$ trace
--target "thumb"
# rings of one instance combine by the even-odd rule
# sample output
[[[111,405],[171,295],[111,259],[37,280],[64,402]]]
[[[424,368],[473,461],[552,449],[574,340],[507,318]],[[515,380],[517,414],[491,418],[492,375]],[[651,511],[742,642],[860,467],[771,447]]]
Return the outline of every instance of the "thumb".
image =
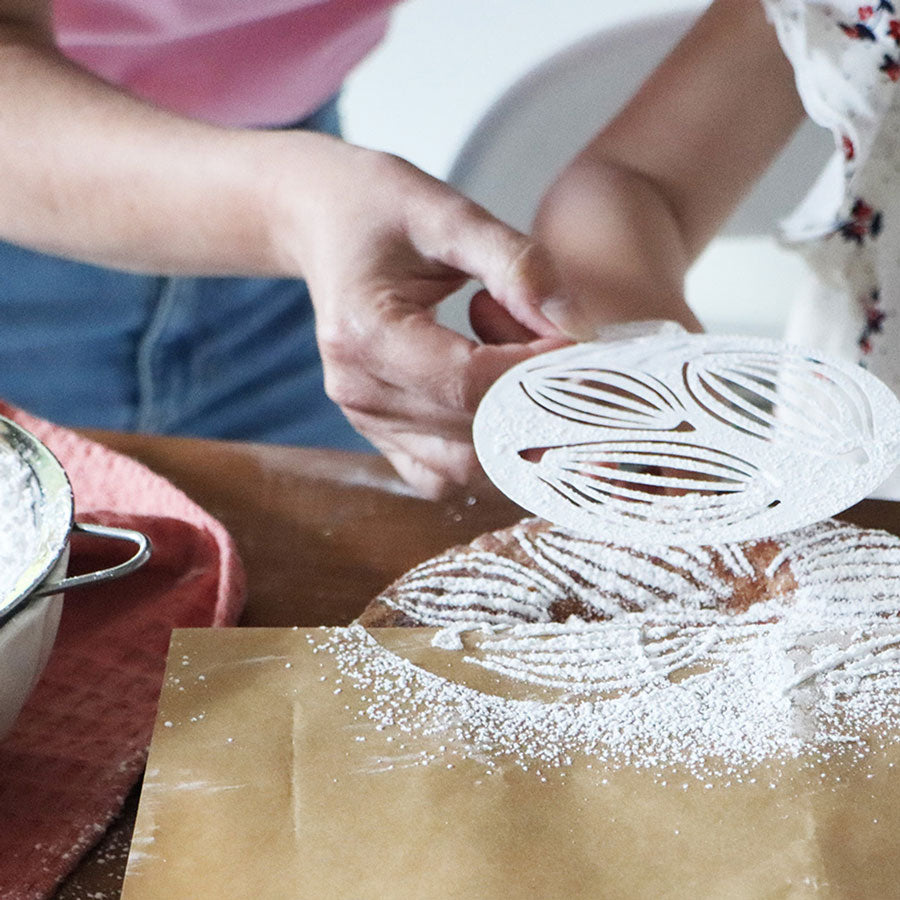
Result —
[[[559,280],[549,253],[541,244],[496,218],[482,207],[447,188],[450,193],[446,199],[453,198],[443,206],[444,215],[433,215],[421,235],[424,239],[419,250],[481,282],[496,303],[503,307],[511,318],[533,334],[542,337],[568,337],[543,311],[545,303],[555,309],[558,304]]]
[[[539,338],[526,343],[484,344],[478,346],[472,351],[467,368],[467,384],[472,410],[495,381],[513,366],[547,351],[555,350],[568,345],[570,341],[560,338]]]
[[[509,228],[496,236],[496,258],[488,261],[479,277],[493,300],[517,323],[540,337],[569,337],[564,318],[558,312],[567,305],[560,298],[560,282],[549,254],[545,248],[530,238]]]

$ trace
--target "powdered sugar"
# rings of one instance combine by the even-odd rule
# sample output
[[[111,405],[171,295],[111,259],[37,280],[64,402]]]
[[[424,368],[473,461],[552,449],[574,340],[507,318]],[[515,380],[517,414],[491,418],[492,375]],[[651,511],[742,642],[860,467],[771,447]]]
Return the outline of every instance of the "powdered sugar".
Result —
[[[39,496],[39,488],[31,468],[11,447],[0,443],[0,600],[7,596],[37,552],[39,541],[37,515]]]
[[[801,755],[815,763],[841,752],[865,756],[882,741],[895,740],[900,722],[900,539],[827,521],[787,536],[784,549],[770,548],[768,564],[741,545],[643,556],[551,529],[536,534],[523,527],[516,535],[519,548],[527,548],[528,563],[477,550],[469,578],[446,556],[418,568],[390,600],[411,613],[414,590],[422,591],[418,613],[440,627],[433,644],[461,654],[468,666],[495,673],[518,689],[484,693],[425,670],[386,649],[359,627],[337,632],[321,646],[335,655],[341,674],[361,693],[363,718],[416,734],[451,735],[458,752],[485,760],[510,759],[522,767],[563,765],[583,755],[610,765],[658,769],[683,768],[699,779],[736,778],[758,764]],[[781,572],[780,589],[749,605],[735,602],[735,584],[752,585],[762,567],[770,578]],[[584,615],[553,623],[549,612],[563,585]],[[525,687],[534,691],[527,699],[514,699]]]

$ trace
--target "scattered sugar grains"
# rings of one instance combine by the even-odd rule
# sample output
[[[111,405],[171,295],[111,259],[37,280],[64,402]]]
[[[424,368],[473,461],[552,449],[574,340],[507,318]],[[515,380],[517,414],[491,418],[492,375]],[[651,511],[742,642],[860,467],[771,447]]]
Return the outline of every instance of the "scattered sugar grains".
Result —
[[[753,606],[742,614],[667,606],[619,614],[605,622],[588,624],[573,617],[567,623],[488,626],[474,621],[437,632],[433,645],[459,649],[461,632],[479,632],[465,660],[514,679],[555,689],[548,700],[514,700],[479,692],[422,669],[382,647],[360,626],[336,630],[316,647],[333,655],[340,673],[360,693],[364,716],[380,729],[387,725],[413,735],[447,736],[458,754],[481,760],[505,758],[523,767],[568,765],[581,754],[615,768],[623,765],[659,771],[681,766],[703,782],[744,779],[752,766],[806,754],[819,763],[833,754],[850,752],[864,757],[874,734],[896,733],[900,721],[900,622],[896,618],[897,597],[848,596],[846,584],[840,601],[820,585]]]
[[[39,538],[37,517],[39,487],[31,469],[10,446],[0,443],[0,599],[10,592],[30,561],[37,555]]]

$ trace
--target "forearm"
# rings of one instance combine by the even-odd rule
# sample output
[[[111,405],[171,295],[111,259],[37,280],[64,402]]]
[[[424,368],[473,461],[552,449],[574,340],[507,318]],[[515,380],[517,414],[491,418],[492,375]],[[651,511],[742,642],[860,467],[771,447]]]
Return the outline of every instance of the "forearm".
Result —
[[[541,205],[535,225],[537,235],[547,242],[564,265],[616,284],[623,279],[628,290],[663,311],[681,291],[685,271],[787,140],[804,116],[791,71],[758,0],[717,0],[623,109],[584,149],[553,185]]]
[[[694,331],[701,328],[683,299],[683,280],[690,261],[678,222],[664,195],[643,177],[622,165],[577,158],[544,197],[535,224],[534,233],[550,251],[566,293],[560,324],[578,339],[589,339],[606,324],[643,319],[671,319]]]
[[[716,0],[630,102],[585,151],[587,158],[625,166],[649,180],[667,199],[683,235],[686,248],[692,259],[701,250],[794,132],[804,115],[792,71],[759,0]]]
[[[43,31],[7,20],[0,27],[0,237],[41,250],[131,270],[178,274],[297,274],[302,255],[285,251],[278,213],[279,190],[292,190],[300,203],[306,178],[311,179],[330,152],[331,139],[319,135],[238,132],[188,121],[141,103],[68,63],[55,50]],[[290,172],[290,185],[284,183],[284,172]]]

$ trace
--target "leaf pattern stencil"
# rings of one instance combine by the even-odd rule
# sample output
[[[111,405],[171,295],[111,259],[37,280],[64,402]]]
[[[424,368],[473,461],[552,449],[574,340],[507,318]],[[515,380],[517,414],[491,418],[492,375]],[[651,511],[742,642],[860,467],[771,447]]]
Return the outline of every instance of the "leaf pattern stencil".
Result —
[[[575,531],[630,543],[688,545],[749,539],[775,534],[826,518],[855,503],[885,480],[900,461],[900,402],[890,389],[860,367],[773,340],[705,335],[653,335],[606,343],[583,344],[554,351],[512,367],[487,393],[475,417],[474,436],[479,459],[494,484],[525,509]]]
[[[557,365],[525,371],[520,381],[523,392],[534,404],[552,415],[589,426],[596,425],[612,428],[672,431],[689,431],[694,429],[686,419],[686,412],[678,396],[660,380],[639,371],[600,369],[581,367],[561,369]]]
[[[773,440],[777,435],[786,440],[802,442],[809,452],[841,454],[860,450],[872,439],[873,417],[871,402],[859,383],[817,359],[794,352],[747,352],[737,351],[702,355],[684,366],[684,383],[700,409],[738,430],[765,440]]]
[[[530,448],[523,452],[534,460],[536,477],[562,498],[578,509],[594,504],[603,505],[606,512],[667,526],[690,526],[701,514],[706,521],[720,524],[740,522],[760,507],[773,508],[780,502],[775,485],[760,476],[755,464],[734,455],[684,441],[625,441],[621,440],[547,448]]]

